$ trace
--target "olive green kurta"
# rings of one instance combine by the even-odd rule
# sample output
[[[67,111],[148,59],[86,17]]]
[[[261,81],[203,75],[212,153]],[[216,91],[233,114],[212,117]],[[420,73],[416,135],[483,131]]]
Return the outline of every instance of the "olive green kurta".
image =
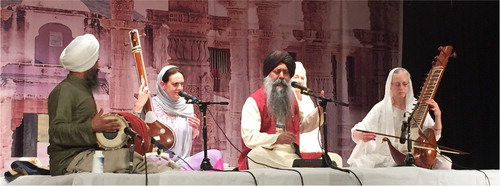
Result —
[[[53,89],[48,98],[49,130],[49,145],[47,150],[50,160],[50,169],[51,175],[62,175],[66,173],[66,169],[75,156],[81,152],[89,149],[93,149],[97,148],[96,137],[95,133],[92,129],[92,118],[97,112],[95,101],[92,94],[92,91],[87,84],[86,80],[78,78],[70,74],[65,79]]]

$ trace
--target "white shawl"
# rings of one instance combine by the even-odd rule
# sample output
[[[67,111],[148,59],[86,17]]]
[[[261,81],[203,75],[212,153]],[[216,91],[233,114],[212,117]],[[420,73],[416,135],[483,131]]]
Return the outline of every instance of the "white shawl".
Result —
[[[178,156],[184,159],[190,157],[192,146],[192,127],[189,126],[188,121],[188,117],[194,116],[194,108],[192,104],[186,104],[186,100],[182,97],[176,100],[172,99],[165,91],[161,89],[160,83],[166,71],[175,66],[170,65],[163,68],[158,75],[157,80],[157,88],[158,92],[156,96],[152,99],[153,109],[158,120],[165,125],[168,125],[173,131],[175,135],[176,141],[174,146],[172,149],[176,154]],[[172,160],[177,161],[179,160],[176,156]],[[172,117],[166,114],[175,115]]]
[[[352,167],[383,167],[394,166],[395,163],[390,153],[387,142],[382,142],[383,136],[377,136],[375,141],[364,142],[360,140],[356,139],[352,136],[353,132],[357,129],[365,130],[382,133],[390,135],[396,135],[395,126],[395,122],[402,123],[402,121],[395,121],[394,118],[403,118],[400,116],[394,116],[393,112],[392,99],[390,88],[394,72],[399,68],[392,69],[387,78],[385,86],[385,94],[383,100],[377,103],[369,112],[363,120],[354,126],[351,130],[351,136],[356,145],[352,153],[347,162]],[[406,107],[405,112],[411,112],[413,108],[413,104],[415,101],[411,80],[409,77],[408,92],[406,96]],[[396,139],[391,139],[394,143],[395,145]]]

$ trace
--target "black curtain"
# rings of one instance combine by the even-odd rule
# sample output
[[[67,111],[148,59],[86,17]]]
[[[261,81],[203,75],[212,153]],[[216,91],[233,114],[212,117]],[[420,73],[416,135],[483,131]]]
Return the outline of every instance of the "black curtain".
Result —
[[[419,94],[427,73],[431,68],[435,56],[439,54],[437,50],[438,46],[452,45],[458,57],[454,59],[450,58],[435,97],[442,111],[443,127],[443,134],[437,144],[471,153],[467,155],[457,155],[447,154],[456,164],[452,168],[461,169],[460,165],[468,169],[499,169],[499,163],[499,12],[499,1],[455,1],[404,1],[403,46],[403,66],[411,72],[416,97]]]

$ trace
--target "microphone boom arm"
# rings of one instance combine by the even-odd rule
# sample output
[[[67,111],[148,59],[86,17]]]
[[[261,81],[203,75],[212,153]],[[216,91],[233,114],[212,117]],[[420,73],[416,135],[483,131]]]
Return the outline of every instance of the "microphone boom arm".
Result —
[[[314,97],[318,99],[320,99],[322,104],[326,104],[328,102],[332,102],[339,105],[347,107],[350,105],[347,103],[346,103],[339,101],[330,99],[332,98],[327,98],[315,95],[312,91],[305,90],[301,90],[301,94],[302,94]]]

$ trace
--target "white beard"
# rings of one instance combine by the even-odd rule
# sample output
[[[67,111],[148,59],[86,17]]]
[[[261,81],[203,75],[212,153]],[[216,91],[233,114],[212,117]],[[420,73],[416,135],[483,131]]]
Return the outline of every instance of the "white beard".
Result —
[[[266,103],[269,114],[272,118],[276,119],[277,123],[285,123],[287,117],[292,116],[293,106],[292,108],[294,98],[291,85],[290,82],[283,79],[277,79],[273,81],[269,76],[264,79],[264,89],[266,96]]]

